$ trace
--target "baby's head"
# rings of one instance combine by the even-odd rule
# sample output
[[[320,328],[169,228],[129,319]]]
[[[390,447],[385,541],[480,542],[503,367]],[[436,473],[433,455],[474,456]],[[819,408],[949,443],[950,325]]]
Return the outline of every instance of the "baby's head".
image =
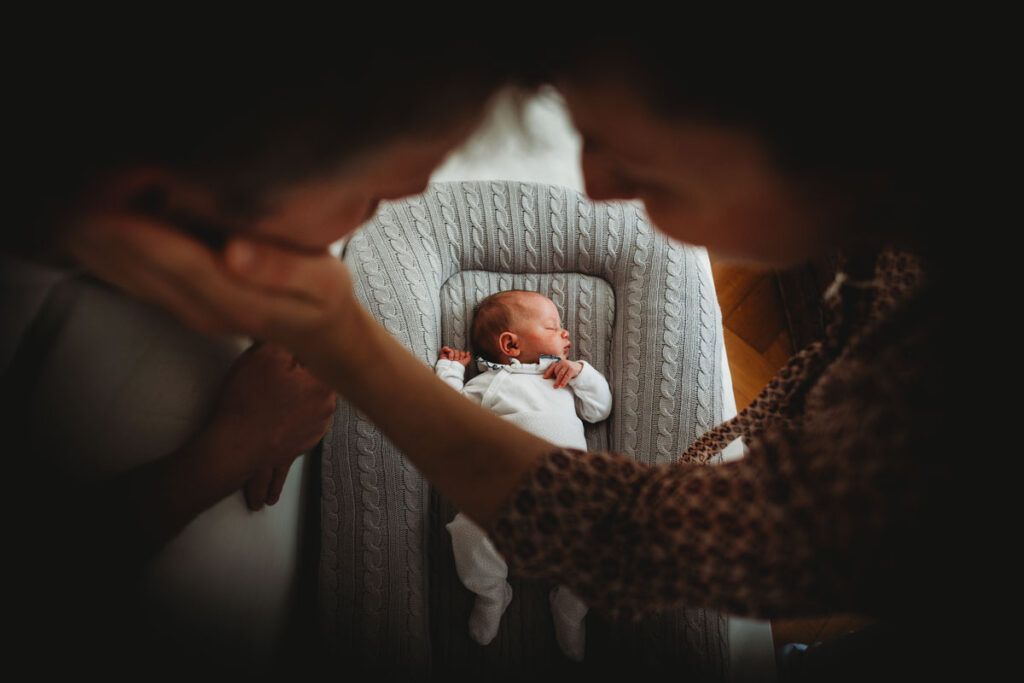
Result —
[[[525,290],[506,290],[488,296],[479,303],[474,314],[471,333],[471,341],[474,352],[488,360],[502,364],[510,364],[512,357],[524,364],[537,363],[541,354],[554,355],[565,359],[571,344],[567,331],[562,328],[558,309],[551,300],[539,293]]]

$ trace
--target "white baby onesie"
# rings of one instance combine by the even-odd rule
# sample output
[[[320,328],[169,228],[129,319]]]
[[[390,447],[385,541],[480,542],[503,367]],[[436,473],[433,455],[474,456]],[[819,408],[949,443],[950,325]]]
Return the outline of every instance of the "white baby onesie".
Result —
[[[508,366],[477,359],[480,374],[464,384],[464,366],[456,361],[442,359],[437,361],[436,372],[441,379],[468,398],[524,429],[557,445],[585,450],[587,446],[581,416],[589,422],[597,422],[607,418],[612,408],[612,397],[608,381],[591,365],[584,360],[582,371],[563,388],[554,389],[554,380],[543,378],[545,370],[560,358],[553,356],[542,356],[537,364],[521,364],[514,358]],[[512,590],[507,581],[508,566],[480,527],[460,513],[445,527],[451,532],[457,571],[464,585],[478,595],[470,620],[470,632],[475,641],[485,646],[496,636],[501,617],[511,600]],[[549,596],[557,639],[562,650],[573,661],[582,661],[585,647],[585,616],[589,608],[565,586],[557,586]]]

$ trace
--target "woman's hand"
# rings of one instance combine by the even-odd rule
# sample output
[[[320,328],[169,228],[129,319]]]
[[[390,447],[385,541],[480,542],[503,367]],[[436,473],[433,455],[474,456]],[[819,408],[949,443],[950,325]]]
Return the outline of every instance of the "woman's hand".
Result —
[[[345,266],[327,251],[301,251],[240,238],[230,239],[221,253],[210,248],[173,227],[131,214],[110,213],[90,216],[87,222],[66,232],[62,243],[66,251],[91,272],[146,301],[166,308],[188,326],[206,334],[239,334],[276,342],[300,353],[308,342],[315,345],[320,332],[334,324],[347,308],[359,305],[353,300],[351,282]]]

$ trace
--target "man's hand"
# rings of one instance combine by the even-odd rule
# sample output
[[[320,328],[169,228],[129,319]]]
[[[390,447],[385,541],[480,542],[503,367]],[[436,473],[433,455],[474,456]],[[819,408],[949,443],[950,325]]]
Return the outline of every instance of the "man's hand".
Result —
[[[245,484],[244,490],[249,509],[258,510],[266,503],[272,504],[277,501],[289,469],[295,458],[316,445],[328,428],[336,405],[336,393],[307,371],[285,349],[269,344],[256,344],[240,356],[228,376],[209,430],[216,435],[215,441],[223,451],[222,457],[240,459],[253,474]]]
[[[256,472],[245,484],[243,491],[249,509],[255,511],[260,510],[265,505],[273,505],[279,500],[287,475],[290,470],[290,465],[271,469],[262,469]]]
[[[439,355],[439,359],[452,360],[460,363],[467,368],[471,360],[471,354],[467,351],[452,348],[447,346],[443,346]]]
[[[583,363],[564,359],[553,363],[546,369],[543,376],[545,379],[550,378],[554,378],[554,388],[558,389],[567,385],[569,381],[579,375],[583,368]]]

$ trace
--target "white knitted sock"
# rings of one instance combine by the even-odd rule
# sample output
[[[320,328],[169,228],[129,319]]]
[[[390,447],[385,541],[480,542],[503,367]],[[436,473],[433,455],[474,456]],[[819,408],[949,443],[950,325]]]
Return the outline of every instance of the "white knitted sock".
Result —
[[[469,619],[469,632],[474,641],[482,645],[487,645],[493,640],[497,633],[502,615],[512,600],[512,587],[506,582],[504,586],[505,591],[500,603],[488,596],[478,595]]]
[[[583,661],[585,652],[585,617],[589,609],[581,599],[564,586],[557,586],[549,593],[549,602],[551,607],[554,624],[556,639],[562,651],[570,660],[578,662]]]

